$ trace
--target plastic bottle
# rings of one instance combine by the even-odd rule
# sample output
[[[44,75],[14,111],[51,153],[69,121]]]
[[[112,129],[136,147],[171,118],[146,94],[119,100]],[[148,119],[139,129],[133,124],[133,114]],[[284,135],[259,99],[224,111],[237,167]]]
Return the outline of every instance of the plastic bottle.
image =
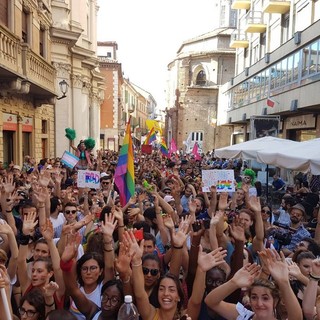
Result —
[[[137,320],[139,319],[139,315],[138,311],[136,307],[132,302],[132,296],[130,295],[126,295],[124,299],[124,303],[122,305],[119,310],[117,319],[120,320]]]

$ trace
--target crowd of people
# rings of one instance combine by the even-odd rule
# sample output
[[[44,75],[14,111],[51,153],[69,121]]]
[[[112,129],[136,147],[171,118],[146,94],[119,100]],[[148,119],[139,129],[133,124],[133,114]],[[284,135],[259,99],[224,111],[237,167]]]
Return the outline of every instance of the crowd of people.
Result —
[[[100,150],[94,158],[83,157],[80,168],[66,169],[60,158],[42,159],[38,164],[28,155],[22,166],[12,164],[7,168],[0,168],[1,181],[0,254],[0,287],[2,294],[0,300],[0,319],[57,320],[115,320],[126,295],[131,295],[142,320],[201,319],[305,320],[320,319],[320,221],[318,177],[297,174],[295,186],[289,189],[278,175],[274,176],[273,189],[281,194],[279,205],[266,198],[253,170],[240,160],[216,159],[210,152],[197,161],[192,155],[180,153],[165,158],[155,149],[150,155],[134,150],[135,193],[126,204],[121,204],[118,189],[114,180],[119,153],[109,150]],[[234,170],[235,192],[217,192],[217,187],[212,183],[209,193],[203,191],[202,172],[206,169],[223,169]],[[98,189],[80,188],[76,182],[79,169],[100,171],[100,185]]]

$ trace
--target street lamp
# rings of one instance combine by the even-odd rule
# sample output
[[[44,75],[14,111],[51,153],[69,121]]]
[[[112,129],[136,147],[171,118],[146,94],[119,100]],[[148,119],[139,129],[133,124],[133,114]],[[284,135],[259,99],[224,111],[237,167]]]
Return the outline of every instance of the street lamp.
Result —
[[[64,80],[63,80],[59,82],[60,91],[62,92],[62,96],[61,97],[57,97],[57,100],[60,100],[66,97],[66,93],[68,92],[68,87],[69,87],[68,83]]]

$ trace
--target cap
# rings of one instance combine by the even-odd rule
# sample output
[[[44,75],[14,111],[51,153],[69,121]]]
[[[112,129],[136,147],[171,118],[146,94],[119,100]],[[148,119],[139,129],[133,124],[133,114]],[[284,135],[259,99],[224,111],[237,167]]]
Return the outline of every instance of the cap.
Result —
[[[132,296],[130,295],[125,295],[124,302],[127,303],[132,303]]]
[[[167,190],[171,191],[171,188],[167,186],[166,186],[161,190],[163,191]]]
[[[21,167],[18,165],[14,165],[13,168],[14,169],[20,170],[21,172]]]
[[[291,207],[290,207],[288,211],[289,211],[290,214],[292,210],[293,209],[297,209],[303,212],[304,215],[306,215],[306,212],[304,206],[301,204],[299,203],[295,205]]]
[[[168,203],[168,202],[175,201],[174,197],[170,195],[166,195],[164,198],[164,201]]]
[[[108,176],[108,174],[104,172],[101,172],[100,176],[101,178],[104,177]]]
[[[48,164],[50,165],[47,165],[46,169],[52,169],[52,165]]]

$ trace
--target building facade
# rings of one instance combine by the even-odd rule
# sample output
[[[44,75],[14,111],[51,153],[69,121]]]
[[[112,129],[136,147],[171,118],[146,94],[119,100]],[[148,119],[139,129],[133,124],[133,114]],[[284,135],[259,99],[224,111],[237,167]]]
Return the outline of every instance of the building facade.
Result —
[[[98,42],[98,54],[100,71],[104,77],[104,99],[101,106],[100,119],[100,145],[103,149],[118,150],[119,148],[120,132],[122,120],[122,112],[123,108],[122,97],[122,93],[121,89],[123,82],[122,70],[121,65],[117,60],[117,51],[118,47],[116,42],[104,41],[106,42]]]
[[[56,94],[55,89],[55,70],[51,63],[51,42],[50,37],[51,15],[50,1],[20,0],[0,0],[0,158],[5,167],[12,162],[16,164],[22,164],[25,155],[29,155],[38,160],[54,155],[54,106]]]
[[[234,0],[232,7],[238,10],[238,26],[232,36],[231,47],[236,49],[236,75],[225,85],[221,96],[219,114],[220,124],[229,124],[233,126],[233,135],[232,144],[249,139],[251,133],[250,118],[254,116],[280,116],[280,132],[282,137],[298,141],[308,140],[320,136],[320,93],[319,89],[320,81],[320,2],[312,0],[301,0],[281,1],[259,0],[255,1]]]
[[[226,144],[231,133],[228,126],[217,127],[217,116],[219,88],[233,76],[235,63],[235,51],[229,47],[230,39],[230,35],[233,29],[226,28],[220,28],[193,39],[184,42],[179,49],[176,57],[168,66],[169,77],[167,93],[167,102],[165,126],[166,128],[166,138],[169,145],[172,138],[175,140],[178,148],[182,148],[188,152],[191,150],[195,142],[197,142],[202,152],[206,152]]]
[[[56,89],[60,82],[64,80],[68,85],[68,92],[65,98],[58,100],[56,104],[55,121],[55,154],[60,157],[65,150],[69,150],[69,142],[65,136],[65,128],[73,128],[76,132],[76,136],[75,146],[82,139],[90,137],[94,139],[96,143],[96,149],[100,148],[100,109],[104,96],[104,79],[99,70],[99,61],[97,55],[97,16],[98,8],[96,0],[68,0],[64,1],[52,1],[52,26],[51,30],[52,52],[52,63],[56,70],[57,79],[55,83]]]

